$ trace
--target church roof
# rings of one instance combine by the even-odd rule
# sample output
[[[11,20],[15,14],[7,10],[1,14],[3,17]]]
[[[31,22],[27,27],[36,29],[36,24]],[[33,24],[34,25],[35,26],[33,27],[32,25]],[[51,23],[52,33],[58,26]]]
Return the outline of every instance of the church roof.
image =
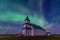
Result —
[[[46,30],[41,27],[41,26],[30,23],[24,23],[30,25],[34,28],[36,29],[40,29],[45,31]]]

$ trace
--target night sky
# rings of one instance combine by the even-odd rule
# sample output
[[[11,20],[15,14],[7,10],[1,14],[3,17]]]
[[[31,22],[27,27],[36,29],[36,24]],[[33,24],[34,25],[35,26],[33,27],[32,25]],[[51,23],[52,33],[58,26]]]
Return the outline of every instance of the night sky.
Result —
[[[60,0],[0,0],[0,34],[11,34],[20,33],[21,29],[21,28],[23,25],[24,21],[27,16],[29,16],[29,17],[31,21],[31,23],[33,23],[40,26],[46,30],[48,32],[50,32],[54,34],[60,34]]]

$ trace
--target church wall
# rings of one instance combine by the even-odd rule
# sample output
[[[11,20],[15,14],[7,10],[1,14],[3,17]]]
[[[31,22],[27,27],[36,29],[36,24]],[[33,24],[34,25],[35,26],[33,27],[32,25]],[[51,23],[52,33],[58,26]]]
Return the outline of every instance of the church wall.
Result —
[[[42,36],[46,34],[46,32],[45,31],[40,29],[36,29],[34,28],[30,25],[24,25],[24,28],[27,26],[28,27],[32,29],[30,30],[31,29],[23,29],[23,34],[26,36],[38,36],[42,35]]]
[[[25,29],[23,30],[24,34],[23,32],[24,36],[31,36],[31,30]]]
[[[31,30],[26,30],[26,35],[31,36]]]
[[[34,29],[31,25],[32,31],[31,32],[31,36],[34,36]]]
[[[23,34],[26,36],[31,36],[32,34],[31,35],[32,29],[23,29]],[[25,28],[26,26],[30,28],[32,27],[30,25],[26,25],[26,24],[22,27]]]
[[[34,29],[34,35],[38,36],[41,35],[41,36],[45,35],[46,32],[44,30],[38,29]]]

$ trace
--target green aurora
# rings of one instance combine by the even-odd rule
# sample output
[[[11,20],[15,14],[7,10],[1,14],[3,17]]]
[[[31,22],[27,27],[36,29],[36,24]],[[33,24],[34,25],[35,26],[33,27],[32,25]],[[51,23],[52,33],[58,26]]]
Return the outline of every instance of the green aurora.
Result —
[[[13,6],[16,10],[13,10],[13,9],[6,9],[5,5],[4,7],[2,5],[4,5],[4,3],[2,4],[0,6],[2,6],[3,9],[0,11],[0,20],[2,20],[2,21],[13,21],[13,22],[17,22],[17,21],[24,22],[25,19],[26,18],[26,16],[29,16],[30,19],[31,20],[31,23],[37,24],[37,25],[40,25],[41,27],[44,27],[46,21],[45,20],[44,17],[40,17],[38,18],[37,14],[39,14],[39,12],[36,12],[34,13],[34,16],[32,16],[32,14],[30,14],[31,12],[30,11],[31,9],[26,6],[26,5],[21,4],[20,5],[18,4],[18,5],[15,5]],[[18,10],[22,10],[19,13]],[[24,10],[25,12],[22,11]],[[14,5],[11,3],[12,5]],[[28,12],[26,13],[26,11]],[[12,6],[11,7],[12,7]],[[17,10],[17,11],[16,10]],[[29,12],[30,12],[30,13]]]
[[[14,21],[12,22],[22,21],[23,22],[26,17],[27,16],[29,15],[25,15],[22,13],[14,11],[8,11],[6,12],[0,12],[0,20],[5,21]],[[30,15],[29,16],[29,17],[32,23],[42,26],[44,26],[44,20],[42,18],[38,19]]]

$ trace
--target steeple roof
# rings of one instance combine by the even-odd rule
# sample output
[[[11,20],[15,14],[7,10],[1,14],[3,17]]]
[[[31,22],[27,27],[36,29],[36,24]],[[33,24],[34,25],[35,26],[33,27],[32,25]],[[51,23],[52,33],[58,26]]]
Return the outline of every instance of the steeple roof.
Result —
[[[30,21],[28,15],[25,20],[26,22],[26,20]]]

